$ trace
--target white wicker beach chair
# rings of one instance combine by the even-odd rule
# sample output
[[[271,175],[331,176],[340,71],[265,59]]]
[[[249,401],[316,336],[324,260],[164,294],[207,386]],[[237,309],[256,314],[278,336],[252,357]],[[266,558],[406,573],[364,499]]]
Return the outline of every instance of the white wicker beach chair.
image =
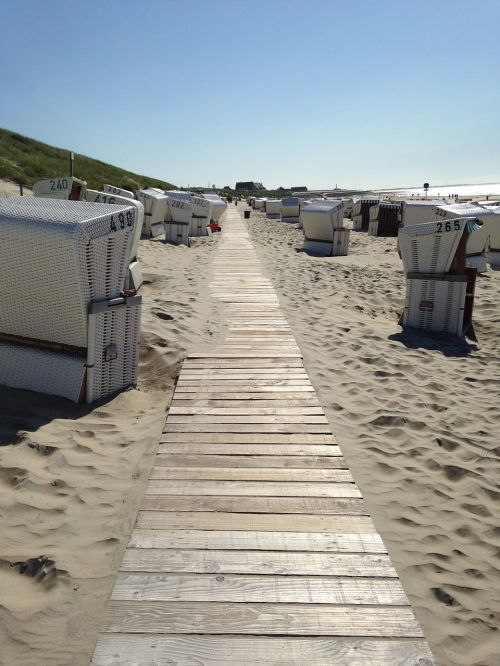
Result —
[[[10,334],[85,348],[87,339],[87,310],[90,302],[115,298],[121,295],[127,273],[136,213],[136,207],[20,197],[0,200],[0,254],[2,269],[0,276],[0,332]]]
[[[467,276],[457,276],[455,281],[432,279],[406,279],[406,295],[403,322],[404,326],[439,332],[444,332],[454,335],[462,336],[467,283]]]
[[[211,217],[212,223],[220,225],[225,212],[227,209],[227,202],[220,197],[216,194],[212,193],[204,193],[200,196],[202,196],[210,201],[212,205]]]
[[[281,200],[281,220],[284,222],[298,222],[300,213],[300,200],[296,197],[286,197]]]
[[[0,278],[0,383],[15,387],[41,391],[67,397],[73,400],[86,399],[92,401],[135,383],[137,369],[141,297],[125,298],[122,291],[127,270],[137,211],[136,206],[30,198],[0,199],[0,259],[2,266]]]
[[[308,206],[302,209],[300,215],[300,220],[303,226],[305,238],[304,242],[303,249],[314,254],[322,254],[328,256],[332,254],[334,238],[334,229],[343,229],[343,213],[344,205],[342,201],[338,200],[335,201],[317,200],[311,202]]]
[[[193,237],[202,237],[211,235],[210,223],[212,218],[212,204],[209,199],[196,195],[191,195],[192,212],[189,235]]]
[[[137,378],[142,296],[136,296],[129,298],[120,298],[91,304],[89,311],[89,329],[86,364],[87,368],[86,399],[88,403],[116,392],[123,388],[135,385]]]
[[[491,217],[488,217],[489,233],[489,240],[486,255],[487,262],[493,270],[500,270],[500,206],[498,207],[491,207],[490,209],[495,215]],[[479,216],[479,219],[484,223],[484,219]]]
[[[113,194],[87,189],[86,194],[87,201],[95,203],[100,203],[124,205],[132,205],[137,209],[136,220],[130,250],[128,277],[125,284],[125,289],[131,289],[137,291],[143,283],[143,276],[137,258],[138,246],[142,231],[144,220],[144,207],[142,203],[136,200]]]
[[[270,219],[276,219],[280,218],[281,212],[281,199],[268,199],[266,202],[266,217]]]
[[[353,230],[358,231],[369,231],[369,212],[372,206],[379,204],[379,199],[369,199],[363,198],[354,202],[352,209]]]
[[[350,229],[334,229],[333,235],[332,252],[332,256],[347,256],[348,252],[350,236]]]
[[[137,258],[137,250],[144,222],[144,206],[140,201],[128,198],[124,196],[91,190],[86,190],[86,200],[95,203],[100,203],[124,205],[133,205],[137,210],[136,220],[134,228],[134,233],[131,248],[130,260],[132,261]]]
[[[71,177],[56,178],[43,180],[34,183],[32,190],[34,197],[68,200],[85,200],[86,181]]]
[[[166,242],[175,245],[189,245],[189,238],[192,216],[192,206],[191,195],[189,192],[169,191],[168,198],[169,213],[164,223],[165,238]]]
[[[131,199],[135,199],[133,192],[108,184],[103,184],[103,191],[109,194],[112,194]]]
[[[163,191],[152,188],[137,191],[138,200],[144,205],[144,217],[143,234],[147,237],[155,237],[164,232],[164,222],[169,214],[168,198]]]
[[[407,200],[401,202],[401,222],[403,227],[433,221],[436,219],[434,208],[445,204],[444,200],[436,199],[428,200]]]
[[[370,206],[369,213],[369,218],[368,235],[373,236],[377,236],[378,226],[378,215],[380,203]]]
[[[436,219],[450,219],[468,217],[473,217],[481,222],[468,237],[466,252],[467,252],[467,265],[477,269],[479,273],[487,271],[486,251],[490,243],[491,225],[495,215],[494,209],[468,202],[450,205],[442,205],[434,208]]]
[[[399,234],[399,246],[404,267],[405,273],[436,273],[441,274],[449,271],[468,220],[467,218],[453,220],[423,223],[401,228]]]

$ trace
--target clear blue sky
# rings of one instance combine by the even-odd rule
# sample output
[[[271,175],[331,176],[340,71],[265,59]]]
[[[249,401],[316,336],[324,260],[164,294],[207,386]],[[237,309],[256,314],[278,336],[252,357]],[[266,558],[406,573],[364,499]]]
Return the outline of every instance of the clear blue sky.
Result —
[[[143,3],[126,0],[0,0],[0,126],[179,185],[234,185],[235,180],[260,180],[268,187],[298,185],[383,187],[388,186],[500,181],[500,0],[210,0],[150,0]]]

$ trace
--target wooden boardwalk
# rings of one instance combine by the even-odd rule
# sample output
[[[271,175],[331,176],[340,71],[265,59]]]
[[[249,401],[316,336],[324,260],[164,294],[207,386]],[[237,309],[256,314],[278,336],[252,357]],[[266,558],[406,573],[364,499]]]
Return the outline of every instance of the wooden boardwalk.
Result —
[[[381,538],[375,529],[307,375],[300,352],[270,281],[265,276],[242,219],[236,209],[229,209],[214,263],[213,297],[224,302],[227,329],[225,343],[216,351],[195,353],[185,360],[134,530],[124,556],[93,657],[94,666],[185,664],[234,665],[238,664],[325,665],[428,665],[434,662]]]

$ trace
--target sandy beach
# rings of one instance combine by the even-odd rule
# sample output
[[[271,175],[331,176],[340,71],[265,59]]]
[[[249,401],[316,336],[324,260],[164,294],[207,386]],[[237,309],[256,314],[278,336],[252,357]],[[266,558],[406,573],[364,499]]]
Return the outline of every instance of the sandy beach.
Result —
[[[253,212],[250,225],[253,240],[272,280],[304,356],[307,369],[354,476],[366,498],[377,529],[383,537],[438,664],[445,666],[493,665],[500,663],[500,642],[498,634],[500,615],[499,509],[499,430],[500,310],[499,306],[500,272],[491,272],[478,278],[473,318],[478,342],[461,343],[418,334],[403,334],[397,322],[404,303],[404,278],[395,239],[370,237],[362,232],[352,232],[348,257],[316,258],[301,252],[303,233],[294,226],[265,219],[263,214]]]
[[[318,258],[300,252],[304,235],[296,226],[268,220],[254,212],[248,226],[267,273],[272,280],[304,356],[305,365],[379,531],[384,540],[439,666],[493,666],[500,661],[498,630],[500,611],[498,503],[499,444],[498,437],[499,341],[498,337],[500,273],[489,272],[478,280],[474,316],[477,344],[403,333],[397,323],[404,299],[404,279],[395,239],[374,238],[353,231],[348,257]],[[3,665],[50,666],[87,665],[142,494],[181,362],[186,353],[221,341],[223,323],[206,287],[218,238],[196,242],[193,248],[167,246],[160,240],[141,240],[140,259],[145,277],[139,386],[91,409],[52,397],[0,387],[0,507],[3,535],[0,568],[0,635]]]
[[[102,616],[134,520],[162,428],[180,363],[187,351],[218,339],[217,309],[209,308],[205,286],[216,238],[190,248],[168,246],[160,240],[141,240],[140,257],[146,281],[141,291],[143,300],[139,386],[95,407],[78,406],[59,398],[0,387],[0,507],[2,542],[0,557],[0,637],[2,666],[88,666]]]

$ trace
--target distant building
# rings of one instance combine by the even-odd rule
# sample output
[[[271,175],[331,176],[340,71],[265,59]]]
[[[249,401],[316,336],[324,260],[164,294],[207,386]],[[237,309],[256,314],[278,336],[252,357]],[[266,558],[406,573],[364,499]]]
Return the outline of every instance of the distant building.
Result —
[[[262,183],[255,182],[251,181],[243,181],[239,182],[236,182],[236,186],[235,189],[238,190],[252,191],[257,190],[263,190],[265,189]]]
[[[294,186],[290,189],[294,192],[307,192],[308,190],[309,189],[305,186]]]

